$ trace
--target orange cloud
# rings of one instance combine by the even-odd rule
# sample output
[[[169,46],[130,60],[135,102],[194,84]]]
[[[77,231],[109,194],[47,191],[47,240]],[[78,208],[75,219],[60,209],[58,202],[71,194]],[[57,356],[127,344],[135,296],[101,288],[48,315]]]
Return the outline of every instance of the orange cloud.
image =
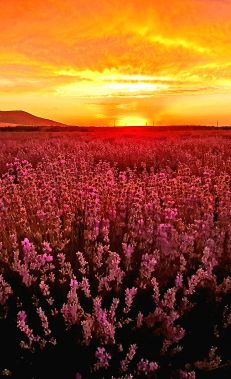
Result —
[[[230,113],[227,107],[227,99],[231,100],[231,62],[229,56],[231,25],[231,0],[167,0],[163,2],[155,0],[110,0],[46,0],[10,0],[6,1],[0,0],[1,28],[0,53],[0,93],[1,109],[15,109],[22,108],[42,116],[51,117],[72,124],[112,124],[117,120],[118,124],[126,120],[146,120],[149,124],[155,117],[159,123],[190,123],[192,119],[199,123],[211,123],[215,115],[225,123],[230,123]]]

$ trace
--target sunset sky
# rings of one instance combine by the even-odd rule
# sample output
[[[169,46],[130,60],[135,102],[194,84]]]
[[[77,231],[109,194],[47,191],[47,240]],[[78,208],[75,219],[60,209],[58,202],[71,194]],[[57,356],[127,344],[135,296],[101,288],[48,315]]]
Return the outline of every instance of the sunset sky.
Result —
[[[126,125],[209,124],[214,125],[218,119],[220,125],[231,124],[231,0],[78,0],[0,0],[1,31],[0,40],[0,110],[24,110],[39,116],[74,125]]]

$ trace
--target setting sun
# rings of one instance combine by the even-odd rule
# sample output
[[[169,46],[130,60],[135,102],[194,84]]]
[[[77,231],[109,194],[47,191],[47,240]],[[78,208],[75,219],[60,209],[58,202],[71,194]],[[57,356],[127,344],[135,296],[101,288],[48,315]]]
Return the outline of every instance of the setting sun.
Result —
[[[143,117],[133,115],[135,116],[125,116],[118,119],[116,123],[117,126],[143,126],[148,125],[148,120]]]

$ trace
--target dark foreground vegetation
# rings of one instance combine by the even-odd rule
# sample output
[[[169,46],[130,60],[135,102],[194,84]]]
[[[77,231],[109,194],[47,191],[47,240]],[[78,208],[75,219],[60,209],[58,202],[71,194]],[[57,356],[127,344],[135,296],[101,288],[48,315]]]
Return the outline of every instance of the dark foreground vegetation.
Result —
[[[64,133],[60,132],[4,133],[0,135],[0,333],[0,377],[31,379],[57,378],[62,379],[111,378],[201,379],[231,378],[231,268],[231,132],[227,130],[160,130],[146,129],[105,130],[92,128],[83,132]]]

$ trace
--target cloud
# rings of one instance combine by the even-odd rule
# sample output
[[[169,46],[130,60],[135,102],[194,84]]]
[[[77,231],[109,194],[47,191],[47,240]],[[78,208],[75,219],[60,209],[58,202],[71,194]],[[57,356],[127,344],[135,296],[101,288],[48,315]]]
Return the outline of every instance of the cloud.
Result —
[[[65,0],[33,0],[0,0],[1,26],[0,57],[0,99],[6,107],[10,97],[3,98],[5,94],[11,95],[15,102],[20,101],[19,96],[33,94],[31,100],[37,110],[36,100],[40,102],[41,108],[48,105],[40,101],[49,94],[51,109],[58,108],[59,101],[64,101],[63,114],[64,119],[74,112],[74,101],[82,105],[86,103],[86,98],[120,98],[122,108],[115,107],[115,111],[126,113],[130,103],[130,112],[135,112],[133,104],[140,113],[139,103],[145,96],[147,105],[160,95],[167,113],[172,103],[171,96],[175,95],[229,93],[231,87],[230,60],[229,52],[231,28],[231,1],[224,1],[208,0],[167,0],[163,2],[155,0],[129,0],[125,2],[121,0]],[[106,106],[98,108],[97,115],[105,115],[105,121],[110,119]],[[69,99],[73,107],[73,112],[67,104],[63,99]],[[122,98],[129,98],[125,110]],[[143,109],[149,118],[148,108],[142,105]],[[113,113],[109,104],[108,109]],[[86,112],[89,110],[86,104]]]

